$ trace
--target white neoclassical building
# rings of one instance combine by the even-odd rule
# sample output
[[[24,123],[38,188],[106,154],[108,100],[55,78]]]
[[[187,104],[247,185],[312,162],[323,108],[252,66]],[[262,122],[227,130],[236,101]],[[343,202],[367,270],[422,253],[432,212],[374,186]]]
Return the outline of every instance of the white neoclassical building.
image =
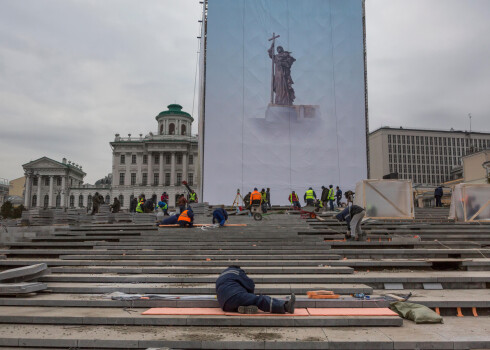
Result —
[[[71,205],[74,198],[70,196],[70,189],[74,187],[81,187],[83,183],[83,179],[86,174],[82,169],[82,167],[64,158],[61,163],[47,157],[43,157],[25,164],[23,166],[26,178],[24,194],[24,206],[27,208],[37,208],[67,207],[75,205]]]
[[[198,192],[196,186],[199,182],[198,153],[198,138],[191,134],[191,130],[193,119],[189,113],[183,111],[181,105],[171,103],[166,110],[156,116],[158,127],[156,134],[151,132],[144,137],[140,134],[137,138],[129,134],[127,138],[116,134],[115,140],[110,143],[113,151],[112,172],[112,197],[119,197],[123,208],[128,208],[131,199],[144,193],[147,198],[156,195],[158,199],[165,190],[169,195],[169,205],[175,205],[176,194],[185,194],[186,190],[181,181],[187,181],[189,185]]]
[[[119,197],[122,209],[128,209],[131,200],[141,194],[151,198],[154,194],[159,199],[164,190],[169,194],[169,206],[174,206],[177,194],[185,194],[187,190],[182,184],[184,180],[198,193],[197,185],[200,179],[198,164],[198,143],[197,136],[191,136],[191,130],[193,119],[189,113],[182,111],[182,106],[172,103],[167,109],[156,116],[158,128],[156,133],[151,132],[147,135],[122,137],[118,133],[110,144],[113,152],[112,163],[112,174],[92,185],[82,183],[86,174],[81,167],[63,158],[61,163],[47,157],[43,157],[23,165],[26,178],[26,184],[24,192],[25,204],[26,208],[91,208],[92,199],[96,192],[104,197],[106,203],[112,202],[114,197]]]

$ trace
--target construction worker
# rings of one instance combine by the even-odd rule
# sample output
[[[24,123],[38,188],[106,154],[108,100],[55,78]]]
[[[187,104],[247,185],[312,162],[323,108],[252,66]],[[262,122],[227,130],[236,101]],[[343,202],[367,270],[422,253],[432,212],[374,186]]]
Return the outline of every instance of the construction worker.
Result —
[[[316,194],[312,188],[313,187],[309,187],[309,189],[305,192],[304,199],[305,203],[306,201],[306,205],[308,205],[313,206],[316,199]]]
[[[100,196],[99,196],[98,192],[96,192],[92,200],[92,203],[93,207],[91,215],[93,215],[99,212],[99,206],[101,202],[100,200]]]
[[[144,213],[144,205],[145,201],[144,197],[141,197],[136,207],[136,212],[139,213]]]
[[[158,224],[157,222],[157,226],[162,225],[172,225],[177,224],[179,217],[179,215],[177,214],[170,216],[168,218],[161,220]]]
[[[191,203],[196,203],[197,201],[197,195],[194,190],[191,190],[190,194],[189,192],[189,197],[188,202]]]
[[[320,201],[323,203],[328,203],[328,195],[329,189],[324,186],[322,186],[322,193],[320,199]],[[324,214],[326,211],[326,207],[323,212]],[[323,205],[322,206],[323,208]]]
[[[259,192],[257,188],[254,188],[254,191],[251,193],[250,198],[250,205],[256,205],[260,206],[262,203],[262,196],[260,192]]]
[[[180,214],[181,213],[186,209],[187,202],[188,202],[183,193],[178,199],[177,204],[180,210]]]
[[[342,192],[339,187],[338,185],[336,188],[336,193],[337,205],[340,209],[341,206]]]
[[[162,196],[161,194],[161,201],[167,203],[168,203],[169,197],[167,193],[166,192],[163,192]]]
[[[366,234],[363,234],[361,229],[362,219],[365,215],[365,209],[359,206],[355,205],[349,201],[347,207],[341,212],[335,216],[339,222],[345,221],[347,223],[347,227],[348,231],[346,235],[346,240],[366,241]]]
[[[254,294],[255,284],[253,280],[246,275],[245,271],[238,266],[230,266],[222,272],[216,281],[216,293],[218,302],[220,306],[224,311],[233,312],[238,312],[244,314],[252,314],[257,313],[259,309],[265,312],[280,314],[290,313],[294,315],[295,305],[295,295],[291,294],[289,300],[280,300],[264,295],[258,295]]]
[[[114,197],[114,201],[112,205],[111,204],[112,213],[118,213],[120,209],[121,206],[120,203],[119,199],[116,197]]]
[[[436,207],[442,207],[442,203],[441,199],[443,195],[443,188],[440,186],[439,186],[435,189],[434,194],[435,201],[436,203]]]
[[[160,210],[162,211],[164,216],[168,216],[168,204],[165,202],[160,201],[157,206],[156,209],[156,210]]]
[[[270,192],[270,188],[267,188],[266,193],[266,195],[267,205],[269,209],[272,209],[271,204]]]
[[[250,207],[251,192],[248,192],[248,193],[243,199],[245,207],[245,209],[249,209]]]
[[[193,227],[194,214],[191,207],[188,207],[187,210],[185,210],[179,215],[177,223],[178,225],[179,223],[180,227]]]
[[[214,225],[217,221],[219,224],[219,226],[224,226],[226,221],[227,219],[228,221],[228,215],[223,205],[213,211],[213,217],[212,222]]]
[[[328,201],[330,208],[331,211],[334,211],[335,192],[335,190],[333,189],[333,185],[329,185],[328,196]]]
[[[295,192],[296,191],[292,191],[288,198],[291,204],[292,207],[296,209],[300,209],[301,207],[298,196],[297,195]]]
[[[261,195],[262,203],[261,201],[262,210],[265,214],[267,211],[267,194],[264,188],[260,191]]]

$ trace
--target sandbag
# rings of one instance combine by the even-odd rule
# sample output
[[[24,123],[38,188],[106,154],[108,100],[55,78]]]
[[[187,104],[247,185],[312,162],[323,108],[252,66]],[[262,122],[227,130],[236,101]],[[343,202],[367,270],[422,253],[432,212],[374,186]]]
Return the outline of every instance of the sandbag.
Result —
[[[418,324],[435,323],[443,323],[443,318],[435,312],[429,308],[423,305],[412,303],[398,301],[396,302],[390,303],[390,309],[398,313],[402,317],[413,321]]]

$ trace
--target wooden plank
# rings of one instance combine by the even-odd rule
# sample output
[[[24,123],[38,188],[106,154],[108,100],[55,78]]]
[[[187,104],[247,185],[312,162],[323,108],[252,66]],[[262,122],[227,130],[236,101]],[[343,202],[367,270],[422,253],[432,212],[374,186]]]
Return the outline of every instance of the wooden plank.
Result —
[[[247,224],[225,224],[224,227],[243,227],[247,226]],[[159,225],[159,227],[180,227],[180,225],[176,224],[172,224],[174,225]],[[202,227],[211,226],[210,224],[194,224],[193,227]]]
[[[489,200],[469,219],[470,222],[474,221],[475,217],[477,217],[486,207],[490,205],[490,200]]]

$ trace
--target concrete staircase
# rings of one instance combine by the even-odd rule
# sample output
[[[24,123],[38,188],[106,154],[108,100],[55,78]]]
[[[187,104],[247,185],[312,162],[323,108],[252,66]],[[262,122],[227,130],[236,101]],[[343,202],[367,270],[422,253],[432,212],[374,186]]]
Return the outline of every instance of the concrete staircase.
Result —
[[[448,220],[445,209],[418,209],[415,221],[371,221],[362,226],[370,240],[366,242],[343,242],[344,226],[325,215],[322,221],[300,219],[298,215],[272,214],[259,223],[245,216],[230,217],[230,223],[247,223],[246,227],[203,229],[157,228],[150,224],[93,224],[58,228],[53,235],[39,236],[25,241],[2,244],[0,270],[43,262],[50,268],[50,273],[38,279],[48,285],[48,290],[34,295],[12,297],[0,295],[0,347],[73,348],[87,349],[102,348],[261,348],[290,349],[334,348],[339,349],[490,348],[490,258],[490,225],[457,224]],[[142,316],[142,312],[151,307],[219,307],[214,297],[214,283],[219,273],[229,265],[240,265],[256,283],[256,292],[281,298],[293,292],[298,295],[297,308],[333,307],[345,308],[387,307],[392,297],[413,293],[411,301],[436,309],[445,317],[445,324],[420,326],[396,317],[364,316],[294,317],[286,316]],[[177,299],[160,300],[142,299],[128,301],[111,299],[115,292],[203,297],[199,300]],[[326,288],[342,295],[340,299],[306,299],[306,291]],[[352,293],[364,293],[371,296],[370,301],[353,298]],[[405,289],[385,289],[395,286]],[[455,317],[459,311],[465,317]]]

